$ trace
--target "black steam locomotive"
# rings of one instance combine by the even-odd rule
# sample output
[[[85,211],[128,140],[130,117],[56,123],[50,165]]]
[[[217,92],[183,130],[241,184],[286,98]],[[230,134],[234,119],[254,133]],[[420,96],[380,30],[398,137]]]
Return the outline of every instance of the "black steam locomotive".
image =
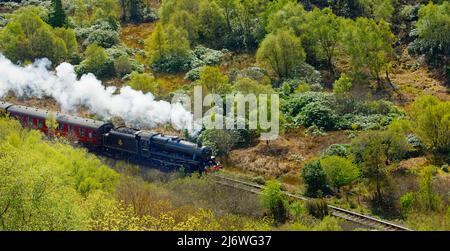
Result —
[[[12,117],[17,119],[21,122],[22,126],[39,130],[46,134],[51,132],[59,136],[68,138],[74,140],[93,151],[101,153],[111,157],[137,161],[146,163],[167,169],[174,169],[183,168],[188,172],[193,172],[197,171],[202,172],[220,169],[221,167],[214,159],[211,149],[207,147],[201,147],[195,144],[173,136],[168,136],[158,133],[124,127],[115,128],[111,123],[95,120],[82,118],[60,113],[52,113],[58,124],[57,128],[53,130],[49,130],[46,122],[52,112],[46,110],[0,102],[0,114],[8,114]]]

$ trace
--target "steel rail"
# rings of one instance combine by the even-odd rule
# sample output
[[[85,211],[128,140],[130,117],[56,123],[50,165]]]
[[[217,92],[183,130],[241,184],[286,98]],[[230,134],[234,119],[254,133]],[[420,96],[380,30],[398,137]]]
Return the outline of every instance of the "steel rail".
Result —
[[[328,208],[330,209],[332,215],[338,218],[344,219],[344,220],[357,223],[362,225],[376,229],[381,229],[387,231],[410,231],[412,230],[403,226],[383,220],[378,219],[370,216],[365,215],[328,204]],[[216,183],[225,186],[236,189],[238,189],[256,194],[261,194],[261,190],[265,187],[264,186],[249,182],[240,180],[233,178],[223,176],[223,175],[216,174],[212,175]],[[285,196],[299,200],[306,201],[312,200],[310,198],[286,192],[282,192]]]

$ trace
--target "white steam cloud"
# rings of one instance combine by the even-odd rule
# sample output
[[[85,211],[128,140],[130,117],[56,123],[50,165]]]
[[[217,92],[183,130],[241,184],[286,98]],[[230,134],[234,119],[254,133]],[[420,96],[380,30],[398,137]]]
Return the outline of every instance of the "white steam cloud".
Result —
[[[92,74],[87,74],[78,79],[72,65],[68,63],[63,63],[56,67],[56,72],[48,70],[52,63],[47,59],[41,59],[37,60],[32,64],[22,67],[14,64],[0,53],[0,98],[11,92],[20,97],[33,97],[37,98],[52,97],[58,102],[64,112],[72,112],[81,106],[88,108],[90,112],[98,115],[106,119],[116,116],[123,118],[128,125],[139,127],[146,127],[150,128],[170,123],[175,128],[179,130],[186,129],[192,133],[192,129],[193,115],[188,111],[179,103],[174,104],[164,101],[157,101],[151,93],[145,93],[133,89],[127,86],[120,89],[120,94],[116,94],[116,87],[106,87]]]

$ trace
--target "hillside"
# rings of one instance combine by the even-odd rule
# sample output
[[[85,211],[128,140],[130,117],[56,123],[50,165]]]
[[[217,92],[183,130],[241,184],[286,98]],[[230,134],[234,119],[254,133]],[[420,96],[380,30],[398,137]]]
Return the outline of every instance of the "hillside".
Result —
[[[0,2],[0,99],[4,101],[92,118],[140,129],[146,129],[183,137],[201,146],[209,147],[224,167],[220,174],[266,185],[266,193],[258,197],[224,188],[212,182],[211,178],[183,173],[177,170],[167,174],[99,156],[80,150],[73,142],[40,135],[33,130],[19,129],[18,124],[2,117],[3,149],[11,150],[11,155],[0,156],[5,169],[14,157],[22,167],[28,165],[12,149],[25,150],[29,143],[40,164],[54,166],[45,171],[57,173],[59,179],[70,181],[60,185],[72,195],[66,204],[79,213],[76,219],[53,229],[127,230],[342,230],[346,225],[332,217],[313,212],[324,202],[395,222],[416,230],[450,230],[450,47],[450,5],[448,1],[341,0],[337,1],[251,0],[124,0],[93,0],[89,1],[56,0]],[[99,180],[96,171],[87,171],[83,179],[93,179],[85,193],[74,174],[61,173],[62,164],[80,160],[82,168],[103,170],[106,165],[113,169],[107,173],[112,177]],[[277,122],[280,131],[273,140],[260,140],[260,136],[275,128],[251,127],[249,120],[253,114],[259,124],[262,119],[261,103],[270,108],[276,99],[280,99],[276,112],[271,110],[267,118]],[[255,106],[244,105],[244,128],[238,128],[239,122],[227,112],[238,111],[238,102],[217,103],[231,94],[255,95]],[[45,230],[50,228],[40,223],[56,219],[45,217],[36,219],[37,224],[11,223],[16,216],[14,211],[0,219],[8,223],[1,230]],[[200,113],[203,124],[199,130],[192,130],[194,103],[205,98],[209,94],[214,95]],[[294,202],[280,196],[281,189],[313,198],[311,203]],[[206,121],[221,123],[221,119],[233,118],[232,128],[209,128]],[[107,200],[107,206],[97,215],[89,205]],[[41,146],[60,155],[58,160],[36,150]],[[178,94],[191,99],[181,106],[171,102]],[[195,86],[202,90],[202,97],[195,96]],[[19,174],[2,178],[27,179]],[[63,154],[74,151],[73,160]],[[41,212],[41,204],[30,206]],[[47,202],[62,194],[52,194]],[[8,202],[1,199],[0,210]],[[52,210],[64,210],[58,204]],[[30,168],[30,173],[44,170]],[[263,95],[273,95],[267,101]],[[136,223],[128,220],[137,216]]]

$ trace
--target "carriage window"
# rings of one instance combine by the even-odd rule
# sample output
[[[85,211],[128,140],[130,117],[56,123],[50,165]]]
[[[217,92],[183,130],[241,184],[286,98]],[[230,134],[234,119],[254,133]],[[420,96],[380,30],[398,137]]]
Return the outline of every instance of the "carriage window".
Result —
[[[92,132],[89,132],[88,135],[89,138],[92,138],[93,137]]]
[[[83,136],[84,138],[85,134],[84,128],[79,128],[79,133],[82,138]]]
[[[58,129],[56,130],[60,131],[64,131],[64,124],[60,123],[58,123]]]
[[[33,125],[33,121],[31,117],[28,117],[28,123],[31,127]]]
[[[70,125],[68,125],[68,131],[69,133],[73,132],[73,127]]]
[[[37,124],[39,129],[43,128],[43,120],[39,119]]]

